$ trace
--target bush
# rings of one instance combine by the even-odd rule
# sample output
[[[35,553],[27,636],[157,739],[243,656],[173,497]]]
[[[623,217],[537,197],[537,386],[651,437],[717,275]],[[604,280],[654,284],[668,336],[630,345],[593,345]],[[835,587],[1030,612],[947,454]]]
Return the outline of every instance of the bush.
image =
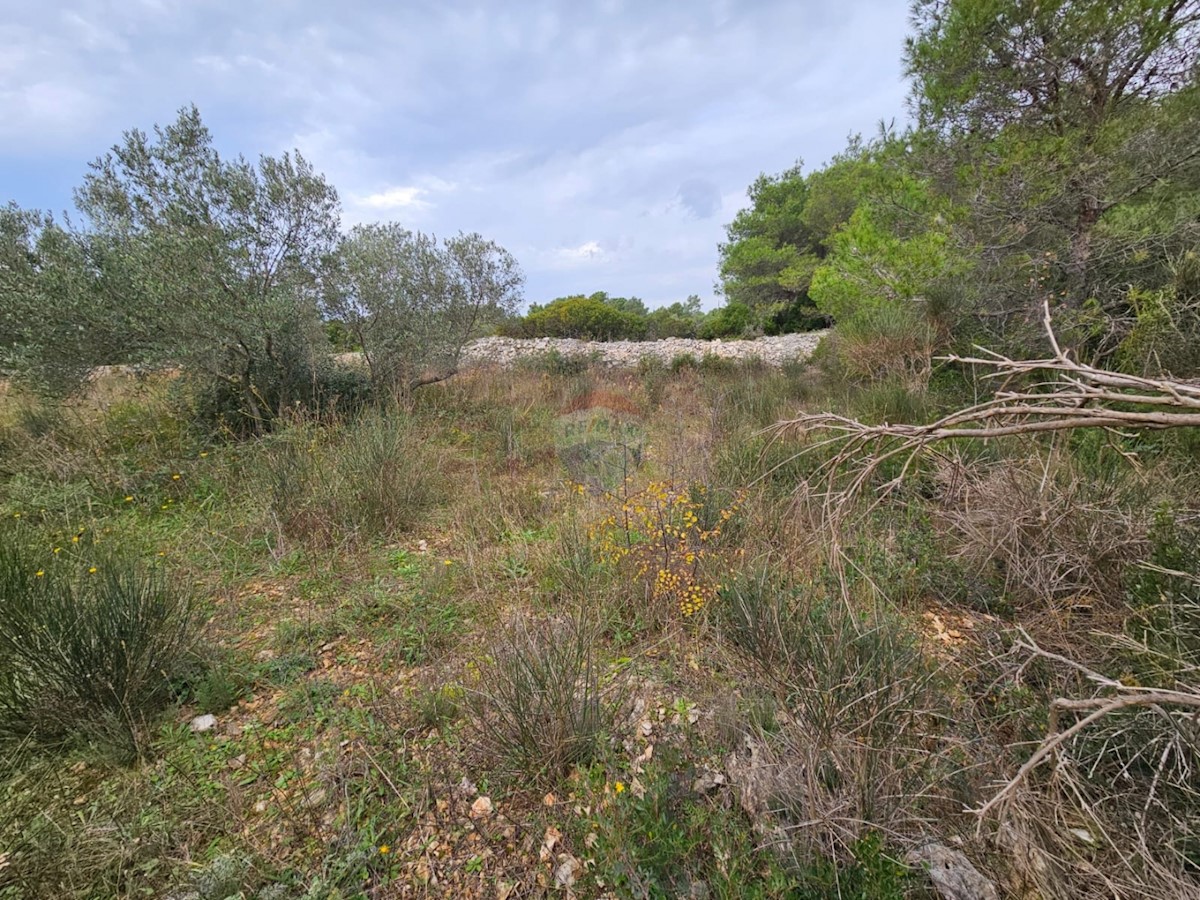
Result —
[[[315,366],[298,359],[292,366],[283,370],[273,368],[254,375],[254,392],[259,404],[259,416],[255,417],[247,408],[244,393],[237,385],[221,379],[189,375],[179,380],[175,389],[177,414],[206,434],[229,435],[240,438],[258,433],[275,424],[282,418],[294,418],[297,413],[322,418],[355,414],[371,401],[372,387],[368,374],[363,370],[322,361]]]
[[[936,335],[931,325],[911,310],[889,304],[873,308],[845,321],[840,320],[834,335],[833,349],[844,376],[866,381],[897,379],[916,386],[924,386],[929,380]]]
[[[581,375],[587,373],[591,367],[593,361],[589,356],[581,354],[564,354],[555,347],[542,352],[519,359],[519,367],[527,371],[558,377],[567,377]]]
[[[743,805],[762,805],[762,815],[775,815],[805,848],[797,848],[799,859],[813,851],[849,861],[851,847],[874,827],[891,834],[906,826],[916,828],[936,796],[938,751],[937,722],[945,713],[936,668],[925,659],[916,636],[882,607],[858,611],[812,584],[799,590],[765,569],[741,576],[722,591],[719,609],[724,633],[774,686],[791,719],[776,734],[751,736],[759,743],[758,760],[744,776],[749,787]]]
[[[939,474],[943,508],[936,516],[951,537],[952,553],[978,570],[1003,581],[1005,593],[1020,603],[1090,607],[1097,603],[1113,603],[1119,596],[1127,568],[1145,548],[1145,524],[1137,482],[1123,473],[1107,478],[1083,469],[1074,458],[1059,452],[1045,459],[1014,458],[997,461],[943,462]]]
[[[56,744],[78,737],[98,739],[130,760],[140,754],[139,736],[148,719],[172,698],[172,678],[182,673],[200,627],[189,598],[172,590],[163,574],[115,553],[102,553],[83,571],[69,559],[45,558],[26,549],[15,531],[0,533],[0,736]]]
[[[367,413],[333,433],[333,439],[322,445],[317,442],[318,433],[299,427],[281,436],[265,456],[266,482],[270,490],[268,505],[275,523],[284,536],[327,543],[336,538],[385,537],[414,526],[443,497],[443,486],[430,447],[409,419],[396,411]]]
[[[699,330],[699,337],[706,340],[733,337],[742,337],[750,330],[754,319],[752,310],[743,303],[733,302],[712,311],[706,317]]]
[[[819,330],[829,328],[833,324],[832,317],[818,310],[812,303],[800,300],[789,303],[779,304],[767,311],[762,323],[763,333],[772,336]]]
[[[501,331],[511,337],[551,337],[606,341],[611,340],[640,340],[647,336],[648,324],[646,318],[634,312],[621,310],[597,297],[574,296],[556,299],[544,307],[535,307],[525,317],[510,322]]]
[[[538,623],[520,620],[507,628],[479,670],[479,686],[468,693],[487,749],[511,767],[513,775],[552,780],[565,773],[570,766],[589,762],[598,751],[607,711],[601,700],[592,629],[574,618]]]

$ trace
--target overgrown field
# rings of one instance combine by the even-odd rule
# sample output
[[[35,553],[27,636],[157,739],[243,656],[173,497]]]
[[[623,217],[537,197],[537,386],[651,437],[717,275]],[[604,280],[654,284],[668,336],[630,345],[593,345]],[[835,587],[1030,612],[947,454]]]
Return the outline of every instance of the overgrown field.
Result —
[[[897,473],[884,465],[832,534],[824,465],[838,449],[817,436],[771,430],[800,411],[832,410],[866,422],[924,422],[974,399],[961,374],[937,372],[926,387],[895,379],[857,388],[814,367],[777,370],[707,361],[618,373],[554,364],[457,376],[388,405],[289,420],[263,436],[236,439],[199,428],[174,381],[112,377],[59,406],[10,390],[0,400],[0,898],[657,897],[937,897],[919,858],[931,842],[963,852],[1004,897],[1177,896],[1200,893],[1197,715],[1164,706],[1130,704],[1071,734],[1013,783],[1054,724],[1059,735],[1091,710],[1050,709],[1056,697],[1086,701],[1128,685],[1194,694],[1200,655],[1200,518],[1195,489],[1200,436],[1188,428],[1134,435],[1097,430],[1009,438],[926,453],[886,497],[876,489]]]

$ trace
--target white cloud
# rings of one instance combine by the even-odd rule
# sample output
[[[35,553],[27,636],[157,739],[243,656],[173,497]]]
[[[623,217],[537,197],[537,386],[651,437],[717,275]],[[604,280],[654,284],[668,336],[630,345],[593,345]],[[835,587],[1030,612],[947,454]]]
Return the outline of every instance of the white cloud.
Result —
[[[430,204],[421,197],[428,192],[417,186],[399,186],[385,189],[381,191],[355,198],[354,202],[359,205],[371,209],[385,211],[414,208],[425,208]]]
[[[576,246],[570,247],[560,247],[553,251],[552,259],[562,267],[570,268],[602,262],[606,260],[608,256],[598,241],[590,240]]]

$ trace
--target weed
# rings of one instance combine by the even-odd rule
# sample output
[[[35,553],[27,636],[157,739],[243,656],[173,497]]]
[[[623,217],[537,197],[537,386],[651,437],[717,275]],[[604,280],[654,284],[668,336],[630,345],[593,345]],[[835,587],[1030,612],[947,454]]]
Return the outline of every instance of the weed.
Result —
[[[717,898],[781,898],[794,896],[795,882],[770,852],[762,849],[749,821],[727,811],[692,791],[694,773],[676,751],[666,751],[662,759],[629,780],[605,780],[594,789],[600,794],[593,802],[594,816],[580,824],[588,829],[580,837],[594,863],[588,876],[620,896],[647,898],[707,896]]]
[[[521,619],[506,628],[479,669],[478,682],[469,688],[468,699],[481,729],[484,746],[515,774],[522,774],[535,781],[557,779],[571,766],[588,762],[596,755],[609,713],[601,698],[595,657],[593,629],[576,618],[537,622]]]
[[[148,569],[116,552],[105,551],[77,566],[72,559],[29,551],[11,529],[0,532],[0,731],[10,737],[30,737],[57,744],[76,736],[95,738],[130,760],[143,750],[140,734],[149,717],[171,700],[171,676],[183,668],[197,636],[198,624],[190,599],[172,588],[160,571]]]

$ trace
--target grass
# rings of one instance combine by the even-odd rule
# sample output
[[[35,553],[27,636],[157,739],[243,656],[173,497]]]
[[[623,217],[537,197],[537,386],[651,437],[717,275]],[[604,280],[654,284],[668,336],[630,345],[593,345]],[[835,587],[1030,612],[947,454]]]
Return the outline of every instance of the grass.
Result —
[[[1053,448],[1015,441],[925,464],[910,485],[850,517],[834,558],[819,513],[827,448],[763,430],[803,405],[878,420],[929,421],[964,395],[951,372],[924,372],[919,340],[897,368],[852,341],[826,352],[864,383],[794,366],[784,371],[688,358],[624,373],[551,357],[519,370],[459,376],[396,405],[290,424],[260,439],[219,439],[192,424],[165,382],[104,383],[60,408],[14,392],[0,397],[0,560],[8,743],[0,778],[0,897],[395,897],[414,884],[428,896],[549,896],[562,876],[578,897],[931,897],[926,876],[902,863],[907,849],[931,837],[959,846],[990,878],[1037,885],[1049,897],[1131,882],[1118,861],[1139,829],[1155,838],[1145,872],[1173,872],[1158,894],[1197,878],[1186,774],[1193,762],[1186,727],[1167,736],[1155,716],[1131,717],[1071,747],[1070,798],[1052,779],[1032,778],[1004,833],[1076,864],[1028,869],[980,841],[968,808],[982,804],[1045,734],[1050,699],[1089,687],[1076,670],[1008,653],[1017,626],[1048,647],[1133,683],[1173,689],[1193,683],[1196,660],[1196,509],[1185,484],[1200,443],[1181,437],[1058,442]],[[1086,818],[1114,841],[1080,850],[1038,823]],[[209,732],[189,727],[204,712],[217,719]],[[188,652],[203,624],[203,651]],[[113,743],[113,721],[131,736]]]
[[[190,598],[173,587],[161,570],[147,568],[123,554],[106,548],[35,550],[28,545],[29,534],[6,527],[0,538],[0,739],[62,744],[73,739],[94,740],[127,760],[140,755],[147,721],[169,701],[180,680],[203,665],[191,655],[198,637],[199,623]]]

